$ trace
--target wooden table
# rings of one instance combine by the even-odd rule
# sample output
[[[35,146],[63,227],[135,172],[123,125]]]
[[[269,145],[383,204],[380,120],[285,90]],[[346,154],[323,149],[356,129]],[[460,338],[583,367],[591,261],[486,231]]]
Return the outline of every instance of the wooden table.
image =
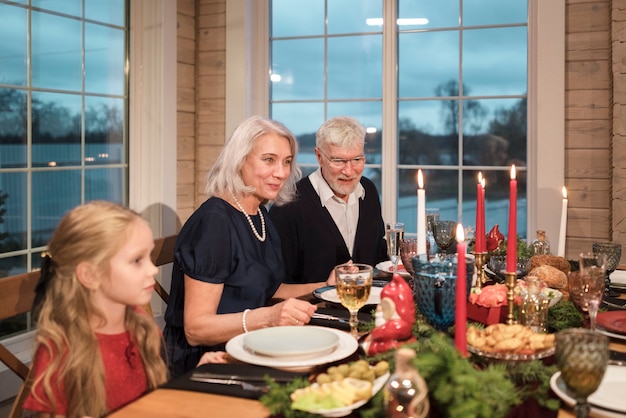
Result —
[[[150,417],[177,418],[207,416],[218,418],[244,417],[249,418],[265,418],[270,417],[270,413],[260,402],[253,400],[198,392],[169,389],[157,389],[109,416],[113,418],[121,418]],[[558,413],[558,418],[574,418],[572,411],[564,407]],[[611,350],[626,352],[626,345],[612,342]]]
[[[110,415],[111,418],[134,418],[138,417],[173,418],[208,416],[215,418],[230,418],[235,417],[258,418],[270,418],[270,413],[259,401],[206,393],[169,389],[157,389]],[[564,406],[558,413],[557,418],[575,418],[572,410]],[[626,353],[626,344],[619,342],[611,342],[610,349],[612,350]]]
[[[169,389],[157,389],[109,416],[111,418],[134,418],[138,417],[167,418],[180,418],[206,416],[214,418],[231,418],[235,417],[258,418],[270,418],[270,412],[258,401],[213,394]],[[562,409],[558,413],[558,418],[575,418],[571,410]]]

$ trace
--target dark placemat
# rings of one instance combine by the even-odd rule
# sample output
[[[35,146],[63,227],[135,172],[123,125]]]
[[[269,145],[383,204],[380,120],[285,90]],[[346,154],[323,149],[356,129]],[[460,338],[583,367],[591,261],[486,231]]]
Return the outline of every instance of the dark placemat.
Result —
[[[231,396],[252,399],[257,399],[264,393],[259,391],[244,390],[240,385],[234,385],[218,384],[194,381],[190,379],[191,375],[195,372],[206,372],[223,374],[225,376],[241,376],[241,380],[246,381],[246,376],[262,376],[267,375],[274,378],[283,378],[292,379],[298,377],[308,377],[308,373],[298,373],[261,366],[244,364],[204,364],[166,383],[162,388],[193,391]],[[258,385],[264,382],[249,382]]]

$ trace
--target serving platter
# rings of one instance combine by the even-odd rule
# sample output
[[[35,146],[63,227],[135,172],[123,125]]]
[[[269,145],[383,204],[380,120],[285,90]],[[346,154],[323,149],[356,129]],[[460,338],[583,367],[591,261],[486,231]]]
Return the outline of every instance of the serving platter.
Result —
[[[555,346],[544,350],[537,351],[533,353],[526,354],[516,353],[506,353],[485,351],[473,346],[468,344],[467,348],[469,352],[487,359],[497,360],[514,361],[529,361],[541,359],[552,356],[555,352]]]
[[[257,354],[246,349],[244,343],[244,339],[246,335],[257,332],[262,330],[256,330],[246,334],[241,334],[229,340],[226,344],[226,352],[234,358],[242,362],[252,364],[270,367],[291,371],[309,371],[317,366],[345,359],[355,353],[358,348],[358,342],[349,333],[331,328],[319,327],[308,325],[300,327],[288,327],[295,331],[301,329],[306,330],[320,328],[336,334],[339,340],[334,349],[330,352],[322,355],[305,358],[288,358],[267,356]]]

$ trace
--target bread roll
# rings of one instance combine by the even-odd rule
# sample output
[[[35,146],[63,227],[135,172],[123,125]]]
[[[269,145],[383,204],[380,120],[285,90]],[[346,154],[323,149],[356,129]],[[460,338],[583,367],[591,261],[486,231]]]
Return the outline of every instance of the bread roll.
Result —
[[[562,271],[555,267],[548,265],[541,265],[531,270],[528,275],[538,276],[541,281],[545,283],[547,287],[555,289],[567,289],[568,287],[567,275]]]
[[[552,255],[536,255],[531,257],[530,261],[531,265],[531,270],[535,268],[540,266],[547,265],[552,266],[560,270],[566,274],[570,272],[571,268],[568,260],[563,257]]]

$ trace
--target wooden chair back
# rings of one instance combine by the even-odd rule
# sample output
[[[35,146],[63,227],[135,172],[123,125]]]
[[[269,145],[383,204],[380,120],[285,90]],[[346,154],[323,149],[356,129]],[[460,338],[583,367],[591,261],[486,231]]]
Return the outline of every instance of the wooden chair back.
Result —
[[[172,235],[155,239],[154,243],[155,245],[151,255],[153,263],[158,267],[160,267],[174,262],[174,251],[177,235]],[[155,288],[156,293],[160,296],[163,301],[167,304],[169,299],[169,293],[163,288],[161,284],[157,281]]]
[[[39,278],[40,274],[39,270],[12,276],[0,279],[0,320],[4,320],[30,311],[35,297],[35,288]],[[0,361],[22,379],[24,383],[21,385],[8,416],[10,418],[22,417],[22,406],[30,390],[31,383],[30,368],[19,359],[0,342]]]
[[[35,297],[35,289],[41,272],[38,270],[0,279],[0,320],[4,320],[30,311]],[[0,361],[4,364],[24,381],[14,401],[8,417],[13,418],[22,417],[23,410],[22,406],[30,390],[31,383],[30,367],[25,364],[10,351],[0,342]],[[156,266],[162,266],[174,262],[174,249],[177,235],[169,236],[155,239],[155,246],[151,255],[153,262]],[[168,302],[169,296],[168,292],[157,281],[155,289],[164,302]],[[152,313],[150,308],[148,304],[148,312]]]

